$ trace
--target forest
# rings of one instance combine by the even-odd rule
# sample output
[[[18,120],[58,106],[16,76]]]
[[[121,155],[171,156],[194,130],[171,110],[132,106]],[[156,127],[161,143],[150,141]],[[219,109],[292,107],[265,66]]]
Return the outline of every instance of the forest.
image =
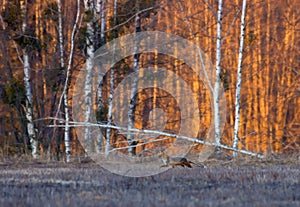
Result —
[[[0,206],[190,206],[300,206],[300,23],[300,0],[65,0],[0,0],[0,76]]]
[[[299,156],[300,132],[300,69],[300,23],[299,10],[300,4],[299,0],[231,1],[199,0],[86,0],[82,1],[40,0],[0,0],[0,34],[1,38],[0,67],[2,74],[0,80],[0,152],[2,156],[27,156],[69,161],[79,156],[106,155],[115,152],[130,157],[152,157],[160,151],[166,151],[169,155],[190,153],[196,155],[202,152],[210,155],[212,150],[206,146],[213,147],[216,152],[235,156],[242,154],[259,157],[281,155]],[[110,49],[112,60],[102,64],[101,53]],[[181,44],[190,44],[199,49],[194,51]],[[103,64],[111,64],[108,70],[102,70]],[[138,34],[149,35],[144,37]]]

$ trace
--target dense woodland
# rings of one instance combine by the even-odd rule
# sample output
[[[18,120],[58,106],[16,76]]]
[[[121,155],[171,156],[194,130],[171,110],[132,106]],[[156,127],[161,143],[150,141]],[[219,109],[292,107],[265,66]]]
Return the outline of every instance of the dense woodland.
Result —
[[[242,6],[243,0],[224,1],[222,5],[222,22],[218,21],[220,1],[213,0],[68,0],[0,0],[0,51],[0,151],[3,156],[31,154],[35,157],[39,155],[47,155],[52,158],[60,159],[64,156],[83,154],[84,150],[72,123],[72,97],[75,82],[82,67],[88,69],[95,51],[115,38],[128,34],[144,31],[160,31],[178,35],[200,46],[216,68],[219,57],[220,69],[219,79],[223,86],[226,99],[226,122],[219,141],[225,146],[233,146],[234,134],[234,125],[236,118],[236,87],[239,56]],[[265,155],[286,153],[299,154],[300,146],[300,29],[299,0],[255,0],[247,2],[244,27],[240,101],[240,121],[238,127],[238,148]],[[88,109],[97,112],[97,122],[116,126],[109,107],[112,102],[112,93],[125,77],[146,67],[164,67],[180,76],[192,90],[198,103],[200,121],[197,131],[197,139],[202,140],[210,136],[209,129],[213,115],[211,95],[199,77],[182,61],[166,55],[156,53],[132,54],[115,64],[105,76],[98,91],[97,102],[91,104]],[[165,120],[164,132],[175,134],[179,132],[181,123],[179,102],[186,99],[176,100],[164,90],[149,88],[132,95],[133,85],[126,87],[133,101],[128,110],[130,128],[145,129],[152,129],[153,124],[159,126]],[[145,142],[140,142],[116,129],[100,128],[103,136],[93,142],[99,153],[119,147],[126,153],[142,154],[145,150],[170,145],[175,139],[162,135],[149,138],[144,135]],[[217,56],[217,27],[220,22],[222,26],[220,46],[221,57]],[[159,108],[164,112],[165,117],[150,116],[154,108]],[[192,148],[193,152],[201,151],[202,145],[195,143]],[[134,152],[125,146],[137,144],[141,143]],[[86,113],[83,122],[88,122],[90,116]],[[174,85],[180,95],[180,88],[175,81]],[[85,136],[90,133],[87,128]]]

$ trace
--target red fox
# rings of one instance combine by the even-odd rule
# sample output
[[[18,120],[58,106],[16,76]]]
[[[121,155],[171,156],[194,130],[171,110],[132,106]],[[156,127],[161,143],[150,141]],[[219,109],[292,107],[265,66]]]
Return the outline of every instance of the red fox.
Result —
[[[188,160],[187,158],[183,157],[171,157],[166,154],[167,153],[161,152],[159,154],[159,158],[160,156],[163,162],[165,164],[160,167],[165,167],[172,166],[173,169],[176,166],[178,166],[192,168],[192,165],[190,164],[193,164],[199,167],[205,167],[202,165],[200,165]]]

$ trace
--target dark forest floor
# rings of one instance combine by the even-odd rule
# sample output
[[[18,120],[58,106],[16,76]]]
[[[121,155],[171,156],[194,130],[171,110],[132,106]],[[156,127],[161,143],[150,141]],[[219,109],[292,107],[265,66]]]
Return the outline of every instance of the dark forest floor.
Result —
[[[182,206],[186,207],[199,206],[300,206],[300,166],[299,159],[294,160],[284,159],[277,160],[273,159],[258,160],[241,159],[233,161],[216,160],[212,159],[206,162],[207,168],[172,168],[163,173],[148,177],[132,178],[113,174],[96,164],[90,162],[84,163],[75,162],[68,164],[61,162],[48,162],[6,158],[0,160],[0,206],[121,206]]]

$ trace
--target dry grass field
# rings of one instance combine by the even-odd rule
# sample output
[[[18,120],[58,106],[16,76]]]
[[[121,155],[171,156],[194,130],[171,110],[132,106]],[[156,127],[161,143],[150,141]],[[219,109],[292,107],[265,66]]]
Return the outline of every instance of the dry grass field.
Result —
[[[262,160],[252,159],[240,159],[233,161],[208,160],[205,164],[208,168],[172,168],[163,173],[147,177],[133,178],[113,174],[93,163],[81,163],[75,162],[68,164],[61,162],[52,162],[34,161],[27,159],[21,159],[3,158],[0,162],[0,206],[117,206],[182,206],[186,207],[199,206],[300,206],[300,168],[299,159],[266,159]]]

